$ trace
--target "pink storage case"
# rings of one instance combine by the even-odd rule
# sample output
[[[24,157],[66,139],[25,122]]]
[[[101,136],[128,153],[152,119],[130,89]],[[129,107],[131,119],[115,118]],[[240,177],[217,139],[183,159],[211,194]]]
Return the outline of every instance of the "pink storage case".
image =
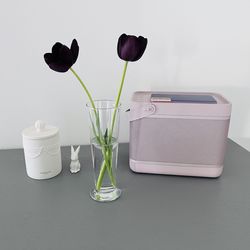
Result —
[[[134,172],[176,175],[214,177],[220,176],[223,169],[223,164],[226,147],[231,111],[231,105],[225,98],[220,95],[215,93],[153,92],[136,92],[133,94],[130,111],[130,167]]]

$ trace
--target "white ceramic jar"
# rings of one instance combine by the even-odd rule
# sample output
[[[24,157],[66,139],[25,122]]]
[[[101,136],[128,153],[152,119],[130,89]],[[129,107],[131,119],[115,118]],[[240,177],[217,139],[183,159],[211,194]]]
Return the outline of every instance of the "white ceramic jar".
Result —
[[[34,126],[24,129],[22,133],[25,159],[27,175],[32,178],[37,179],[46,179],[51,178],[59,174],[62,169],[61,154],[59,136],[59,129],[56,127],[48,125],[41,121],[36,121]]]

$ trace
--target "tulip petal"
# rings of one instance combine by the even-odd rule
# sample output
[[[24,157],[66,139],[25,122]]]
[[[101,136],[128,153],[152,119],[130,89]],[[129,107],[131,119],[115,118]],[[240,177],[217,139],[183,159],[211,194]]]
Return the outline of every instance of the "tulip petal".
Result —
[[[73,62],[73,64],[75,63],[78,57],[79,51],[79,47],[76,39],[73,39],[70,50],[71,50]]]
[[[57,72],[59,72],[63,73],[69,70],[70,66],[68,66],[62,63],[54,62],[50,64],[49,63],[49,68]]]
[[[65,63],[60,62],[57,60],[55,60],[54,55],[51,53],[48,53],[44,54],[44,57],[45,61],[52,70],[59,72],[66,72],[69,68],[69,66],[64,64]]]
[[[67,46],[64,45],[60,48],[59,53],[59,62],[62,62],[66,64],[67,65],[68,65],[72,66],[73,62],[72,54],[70,50]]]
[[[137,59],[138,57],[138,52],[140,48],[139,47],[138,38],[134,36],[131,36],[129,40],[131,41],[129,41],[130,49],[130,53],[131,61],[135,61],[139,59]]]
[[[123,47],[126,41],[128,36],[127,35],[123,33],[119,38],[118,41],[117,48],[117,52],[120,58],[122,59],[124,59],[120,57],[122,47]]]
[[[44,59],[45,61],[48,65],[54,61],[54,57],[52,53],[48,53],[44,54]]]
[[[147,39],[141,36],[139,36],[137,41],[138,43],[138,49],[139,47],[137,55],[136,60],[139,60],[141,58],[145,51],[147,44]]]
[[[125,59],[126,57],[128,61],[135,61],[137,57],[138,50],[136,37],[132,36],[129,36],[127,40],[123,47],[122,51],[122,55]]]
[[[54,44],[52,48],[52,53],[54,57],[54,58],[58,58],[59,54],[59,52],[61,48],[63,45],[59,42],[58,42]]]

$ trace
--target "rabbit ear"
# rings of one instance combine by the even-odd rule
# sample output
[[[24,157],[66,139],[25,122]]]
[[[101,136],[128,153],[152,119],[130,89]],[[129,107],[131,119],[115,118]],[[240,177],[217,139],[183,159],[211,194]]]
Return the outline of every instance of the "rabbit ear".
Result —
[[[76,150],[77,155],[78,154],[80,150],[80,146],[78,146]]]
[[[75,153],[74,152],[74,149],[72,145],[71,146],[71,154]]]

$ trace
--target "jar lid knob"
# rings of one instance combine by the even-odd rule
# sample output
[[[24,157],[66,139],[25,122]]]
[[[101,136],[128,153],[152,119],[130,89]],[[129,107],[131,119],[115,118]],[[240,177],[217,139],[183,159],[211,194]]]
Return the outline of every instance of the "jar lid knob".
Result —
[[[37,132],[39,132],[45,129],[46,123],[44,121],[38,120],[35,122],[35,127]]]

